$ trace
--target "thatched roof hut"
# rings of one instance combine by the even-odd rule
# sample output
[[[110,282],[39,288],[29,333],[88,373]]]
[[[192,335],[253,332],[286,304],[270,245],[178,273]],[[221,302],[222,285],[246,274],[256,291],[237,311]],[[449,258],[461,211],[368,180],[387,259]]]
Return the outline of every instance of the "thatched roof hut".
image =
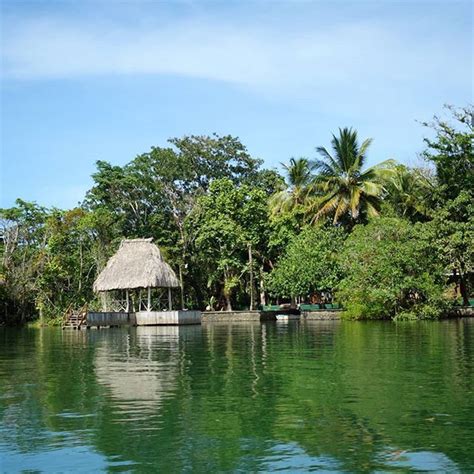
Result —
[[[174,288],[179,287],[179,282],[173,270],[164,260],[158,247],[152,242],[152,238],[140,239],[123,240],[118,250],[109,260],[106,266],[98,276],[94,283],[93,288],[95,292],[102,292],[114,290],[127,290],[145,288]]]

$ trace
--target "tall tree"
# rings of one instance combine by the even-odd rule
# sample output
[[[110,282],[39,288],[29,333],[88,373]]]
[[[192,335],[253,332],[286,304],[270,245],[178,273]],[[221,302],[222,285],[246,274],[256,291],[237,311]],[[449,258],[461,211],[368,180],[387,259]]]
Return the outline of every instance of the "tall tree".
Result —
[[[170,139],[171,148],[153,147],[149,152],[140,155],[123,167],[113,166],[106,162],[98,162],[98,171],[93,175],[94,185],[87,195],[86,206],[95,210],[104,208],[116,215],[121,227],[122,236],[131,237],[154,237],[157,243],[165,249],[178,273],[181,283],[181,304],[185,304],[187,288],[201,300],[199,269],[194,269],[190,263],[189,247],[194,239],[193,228],[185,226],[185,220],[195,205],[199,197],[205,195],[212,181],[225,178],[236,184],[260,182],[271,190],[278,185],[276,176],[271,172],[260,170],[261,160],[253,158],[237,137],[212,135],[214,136],[188,136]]]
[[[270,200],[270,207],[273,215],[280,213],[293,211],[303,207],[306,201],[308,195],[309,187],[312,181],[312,175],[309,160],[305,158],[291,158],[288,164],[282,163],[285,173],[285,179],[287,188],[275,193]]]
[[[208,194],[200,198],[195,208],[187,220],[187,225],[193,229],[195,237],[194,244],[194,264],[199,267],[201,274],[207,278],[207,285],[212,296],[216,294],[225,302],[226,310],[231,310],[237,296],[237,290],[243,289],[253,301],[254,287],[254,271],[266,233],[265,226],[267,211],[267,197],[264,191],[258,188],[252,188],[247,185],[238,186],[229,179],[220,179],[211,183]],[[247,289],[241,287],[246,280],[245,275],[249,277]]]
[[[389,160],[371,168],[365,168],[367,151],[373,139],[366,139],[359,145],[357,132],[350,128],[339,129],[339,136],[332,135],[332,152],[321,146],[316,149],[322,158],[312,162],[317,174],[313,190],[314,196],[307,210],[313,222],[324,216],[332,215],[334,223],[338,223],[341,219],[345,219],[352,225],[367,216],[379,216],[380,204],[384,188],[381,180],[382,174],[393,162]]]
[[[452,272],[454,277],[458,282],[464,304],[468,305],[468,299],[474,284],[473,278],[474,268],[474,220],[473,216],[474,190],[474,109],[472,105],[461,108],[456,108],[452,106],[445,106],[452,117],[451,121],[441,119],[438,115],[432,121],[422,124],[434,131],[435,137],[424,139],[427,147],[423,154],[428,161],[434,164],[436,171],[437,186],[434,191],[434,213],[433,225],[436,230],[436,244],[443,248],[447,266]]]
[[[423,122],[424,126],[430,128],[434,133],[434,138],[425,138],[426,149],[423,154],[426,159],[434,164],[436,169],[436,174],[440,187],[438,191],[441,200],[454,199],[464,190],[474,196],[474,109],[472,105],[461,108],[456,108],[452,106],[444,106],[450,113],[454,123],[435,115],[431,122]]]
[[[33,317],[35,313],[35,297],[37,289],[37,276],[44,264],[44,252],[47,240],[45,225],[46,218],[48,213],[47,209],[34,203],[17,199],[16,206],[8,209],[0,209],[0,247],[2,260],[0,271],[2,280],[2,285],[5,289],[2,312],[0,319],[6,322],[18,322],[22,323]]]
[[[385,201],[389,203],[393,208],[398,216],[404,218],[408,218],[414,222],[427,219],[431,212],[432,208],[432,196],[435,189],[434,177],[430,176],[427,170],[415,168],[411,169],[403,165],[398,165],[394,167],[393,172],[385,184],[386,190]]]

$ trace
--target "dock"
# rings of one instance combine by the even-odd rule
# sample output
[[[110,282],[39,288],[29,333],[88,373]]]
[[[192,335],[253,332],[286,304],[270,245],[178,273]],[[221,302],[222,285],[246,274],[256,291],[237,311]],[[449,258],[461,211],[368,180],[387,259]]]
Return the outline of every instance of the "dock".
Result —
[[[63,325],[63,329],[67,329],[96,328],[130,326],[171,326],[201,324],[201,312],[192,310],[151,311],[127,312],[119,312],[103,311],[105,312],[83,310],[80,312],[71,313]]]

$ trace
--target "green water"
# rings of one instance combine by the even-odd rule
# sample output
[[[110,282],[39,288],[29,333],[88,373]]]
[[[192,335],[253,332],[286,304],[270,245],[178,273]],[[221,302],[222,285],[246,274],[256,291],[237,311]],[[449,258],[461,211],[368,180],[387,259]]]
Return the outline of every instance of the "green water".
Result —
[[[411,324],[314,322],[310,323],[220,324],[175,328],[139,328],[80,331],[0,329],[0,472],[126,471],[157,472],[270,472],[279,471],[394,472],[421,471],[446,472],[474,472],[474,319]]]

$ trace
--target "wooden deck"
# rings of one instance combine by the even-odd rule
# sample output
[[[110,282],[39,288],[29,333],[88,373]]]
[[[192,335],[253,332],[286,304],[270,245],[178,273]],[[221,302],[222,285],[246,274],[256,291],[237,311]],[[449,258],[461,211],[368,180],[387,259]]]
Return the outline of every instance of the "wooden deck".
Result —
[[[95,327],[136,326],[180,325],[201,324],[201,311],[195,311],[173,310],[171,311],[145,311],[126,313],[128,312],[88,312],[85,324],[88,327]]]

